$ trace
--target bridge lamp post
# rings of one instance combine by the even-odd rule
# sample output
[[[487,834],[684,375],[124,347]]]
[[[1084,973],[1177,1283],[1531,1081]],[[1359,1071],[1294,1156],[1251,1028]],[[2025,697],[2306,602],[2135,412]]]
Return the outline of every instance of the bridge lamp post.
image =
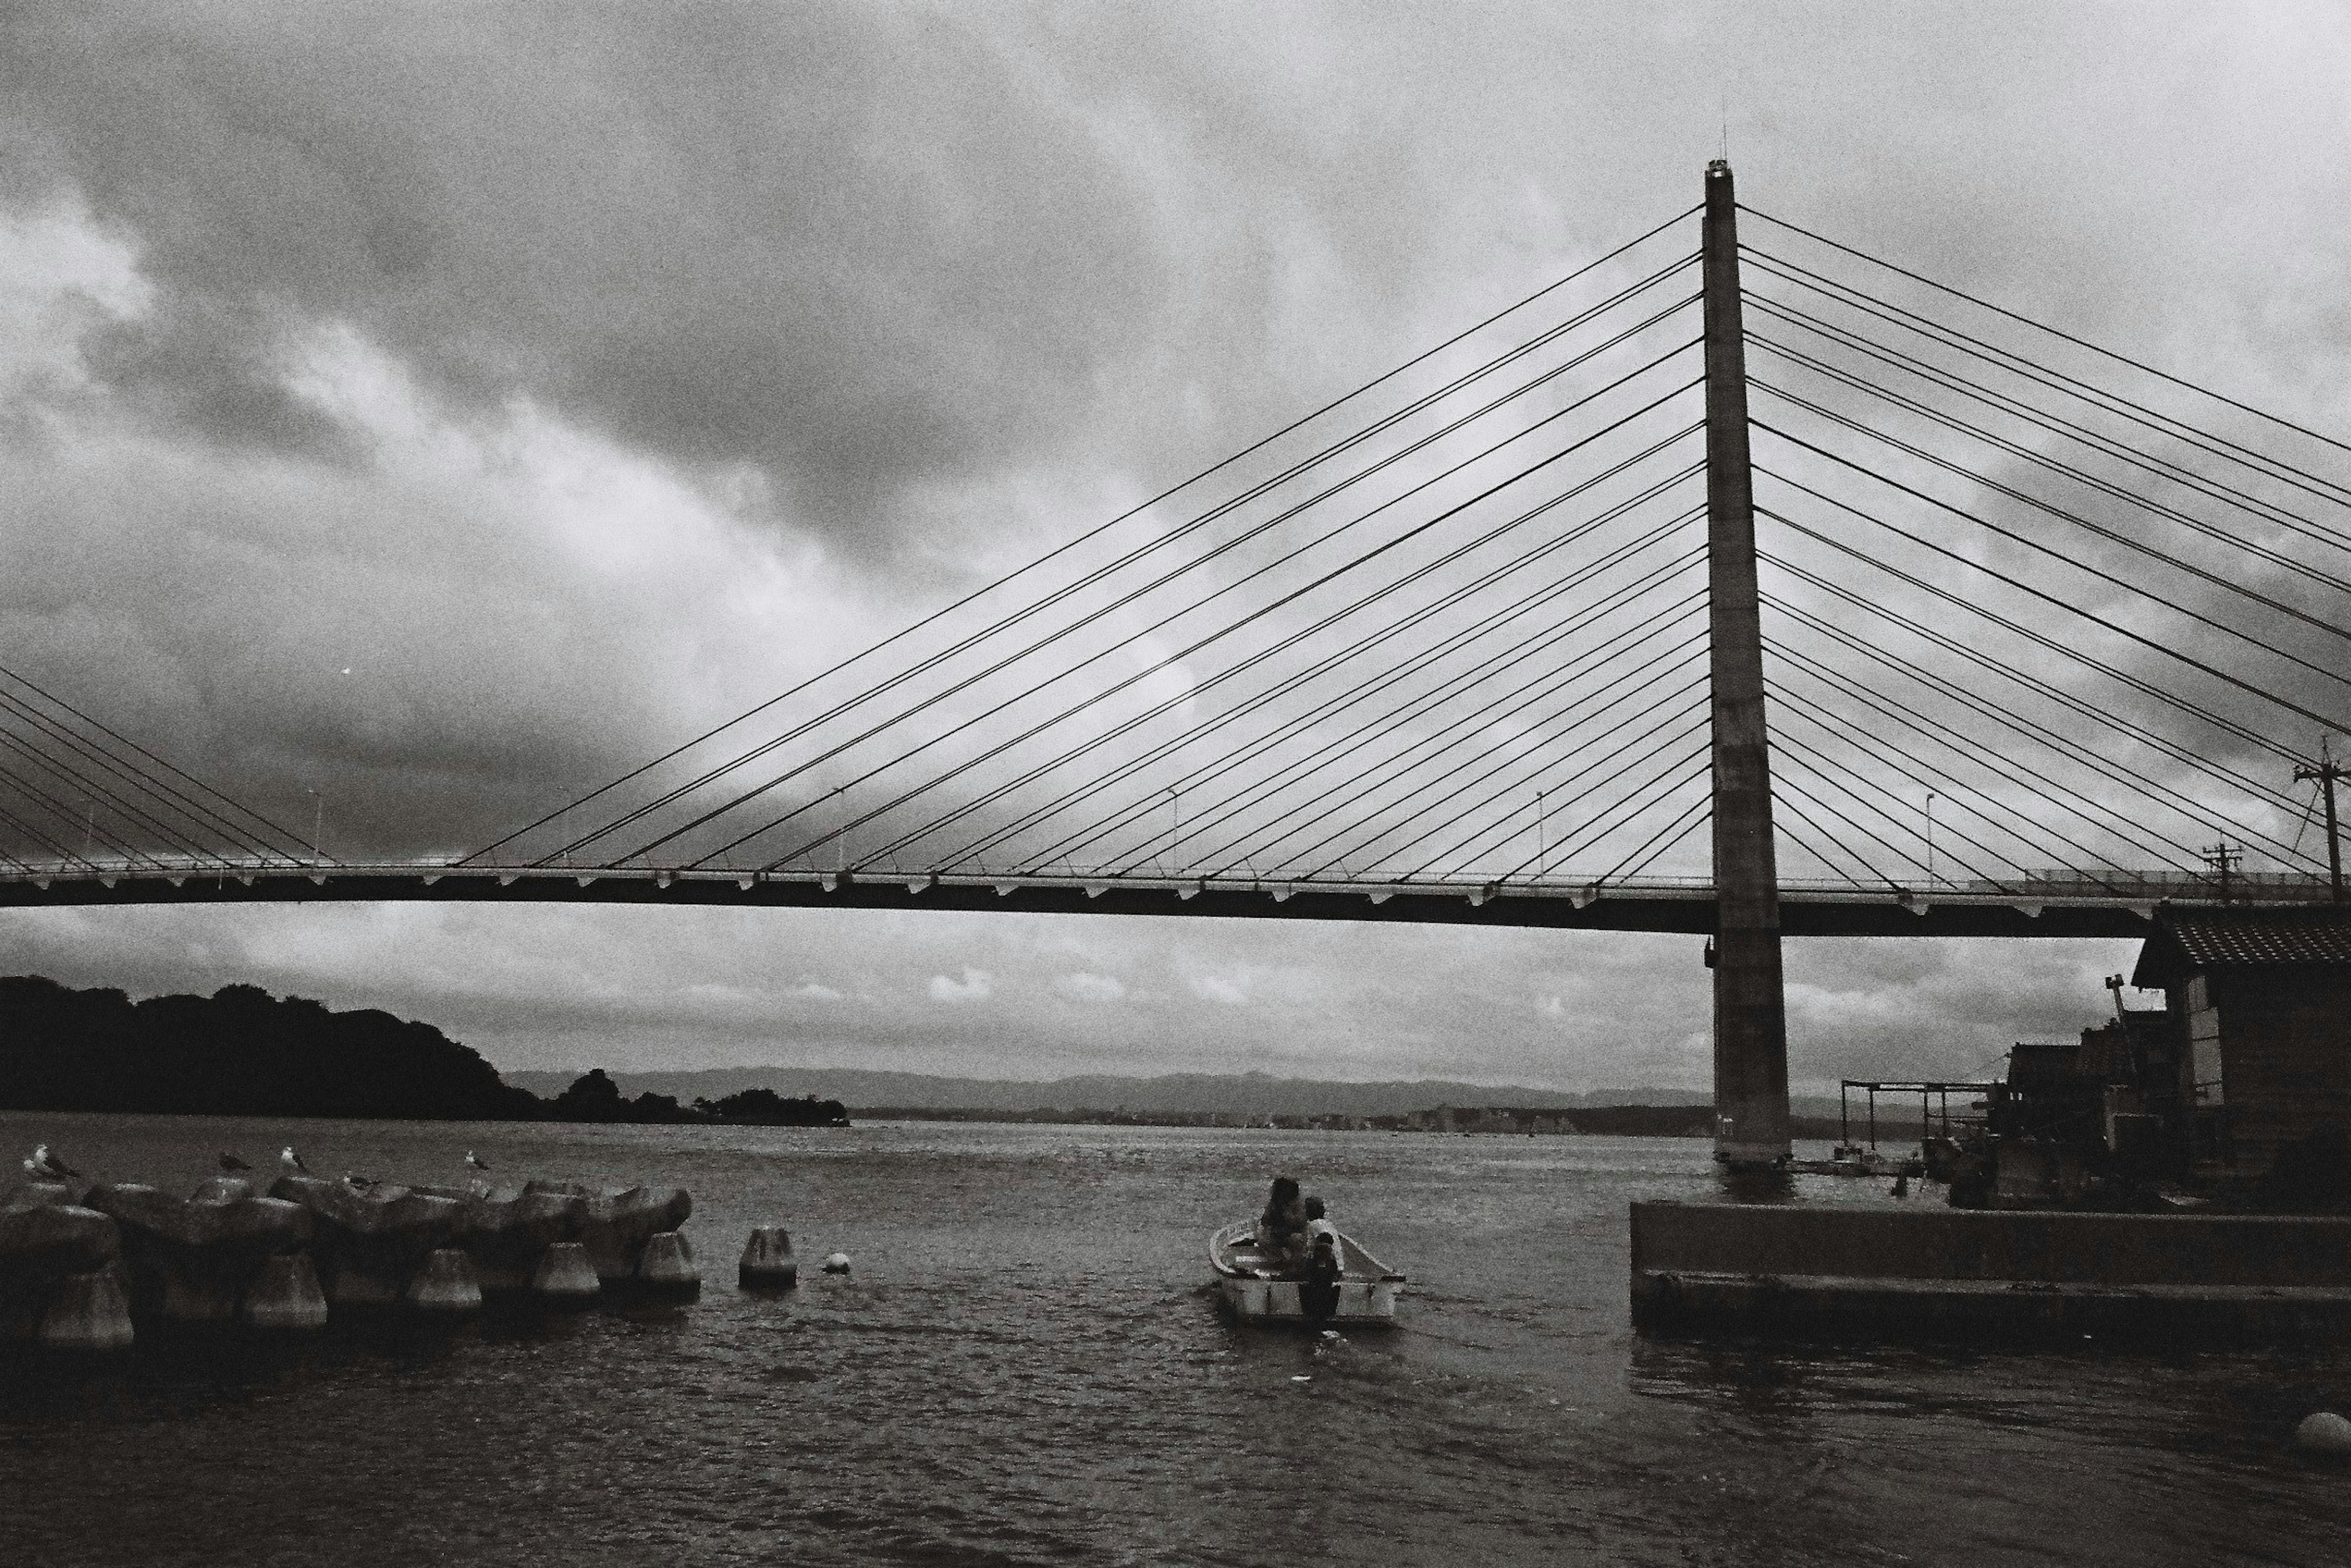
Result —
[[[1936,882],[1936,871],[1933,830],[1934,826],[1933,806],[1936,799],[1936,793],[1930,790],[1926,793],[1925,808],[1926,822],[1926,852],[1928,882],[1931,884]]]

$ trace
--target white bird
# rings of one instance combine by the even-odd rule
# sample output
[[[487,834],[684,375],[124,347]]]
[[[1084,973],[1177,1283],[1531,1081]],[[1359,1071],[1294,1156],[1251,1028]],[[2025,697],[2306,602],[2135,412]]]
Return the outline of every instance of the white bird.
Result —
[[[465,1163],[473,1169],[486,1172],[491,1169],[490,1166],[474,1152],[470,1150],[465,1155]]]
[[[281,1151],[280,1161],[281,1166],[288,1172],[307,1175],[310,1174],[308,1169],[292,1145],[288,1145]]]
[[[37,1145],[28,1167],[52,1179],[78,1178],[81,1173],[52,1155],[47,1144]]]

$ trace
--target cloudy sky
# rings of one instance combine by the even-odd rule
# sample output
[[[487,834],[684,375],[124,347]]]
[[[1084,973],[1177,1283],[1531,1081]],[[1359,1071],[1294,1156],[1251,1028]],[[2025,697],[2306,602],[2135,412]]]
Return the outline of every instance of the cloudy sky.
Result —
[[[0,26],[0,476],[10,499],[0,660],[350,857],[479,844],[1073,535],[1696,202],[1704,162],[1727,148],[1747,200],[2325,430],[2351,428],[2351,306],[2340,215],[2351,193],[2351,20],[2334,5],[1985,5],[110,6],[12,5]],[[893,915],[329,906],[0,914],[0,969],[149,991],[244,981],[433,1019],[507,1068],[807,1062],[1007,1076],[1248,1069],[1349,1078],[1447,1076],[1573,1088],[1707,1083],[1706,976],[1689,939],[1338,925]],[[1793,1077],[1972,1071],[2018,1036],[2061,1036],[2097,1019],[2131,945],[1809,942],[1788,952]]]

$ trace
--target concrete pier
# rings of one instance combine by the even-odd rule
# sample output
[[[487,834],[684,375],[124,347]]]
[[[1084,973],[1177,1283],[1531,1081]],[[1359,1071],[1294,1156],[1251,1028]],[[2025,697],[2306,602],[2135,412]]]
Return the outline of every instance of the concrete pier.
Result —
[[[1635,1326],[1646,1333],[1731,1333],[1825,1338],[2149,1338],[2198,1346],[2272,1341],[2338,1339],[2351,1333],[2351,1218],[2331,1217],[2144,1215],[1656,1202],[1632,1205],[1632,1305]]]

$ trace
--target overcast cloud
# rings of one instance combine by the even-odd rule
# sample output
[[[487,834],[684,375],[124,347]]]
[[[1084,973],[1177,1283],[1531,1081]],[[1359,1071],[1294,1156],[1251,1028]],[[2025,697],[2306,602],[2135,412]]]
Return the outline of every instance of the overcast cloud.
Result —
[[[2340,7],[2157,5],[141,6],[32,4],[0,14],[0,479],[11,498],[0,620],[5,661],[347,856],[479,843],[1106,516],[1697,200],[1703,163],[1728,144],[1746,199],[2324,429],[2351,429],[2351,306],[2340,217],[2351,176],[2350,23]],[[1008,1075],[1245,1068],[1359,1079],[1432,1075],[1569,1087],[1706,1085],[1706,978],[1690,939],[1288,924],[411,906],[0,914],[0,968],[147,991],[245,981],[432,1019],[509,1068],[805,1062]],[[2095,1022],[2130,944],[1792,944],[1791,1032],[1795,1077],[1970,1071],[2012,1040]]]

